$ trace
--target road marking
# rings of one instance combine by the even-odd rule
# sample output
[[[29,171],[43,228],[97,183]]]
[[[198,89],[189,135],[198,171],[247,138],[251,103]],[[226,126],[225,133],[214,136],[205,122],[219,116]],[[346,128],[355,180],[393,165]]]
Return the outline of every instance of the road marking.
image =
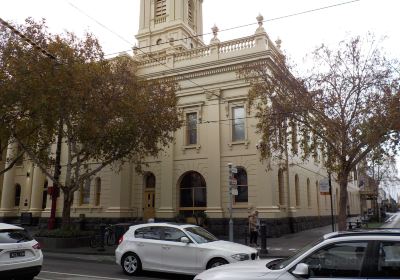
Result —
[[[289,251],[297,251],[299,249],[291,248],[290,247]]]
[[[36,276],[34,279],[37,280],[54,280],[52,279],[51,279],[39,277]]]
[[[98,276],[89,275],[77,274],[66,273],[58,272],[46,271],[42,270],[41,272],[52,274],[63,275],[73,276],[82,277],[94,278],[101,279],[118,280],[125,280],[128,278],[114,278]]]

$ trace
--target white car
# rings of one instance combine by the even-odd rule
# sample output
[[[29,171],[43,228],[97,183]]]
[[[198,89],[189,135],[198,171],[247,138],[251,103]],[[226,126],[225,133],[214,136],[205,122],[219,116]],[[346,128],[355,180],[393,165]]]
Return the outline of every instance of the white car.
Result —
[[[149,223],[129,227],[131,228],[123,235],[119,241],[119,245],[115,251],[116,257],[116,263],[121,266],[125,274],[130,275],[134,275],[143,270],[170,272],[194,275],[206,269],[230,263],[247,260],[258,260],[258,254],[256,249],[243,245],[231,242],[218,240],[216,237],[201,227],[192,225],[181,225],[169,223]]]
[[[305,247],[294,255],[286,259],[266,259],[253,262],[242,262],[238,264],[231,264],[221,267],[214,268],[201,273],[195,277],[195,280],[248,280],[283,279],[287,280],[310,279],[378,279],[400,279],[400,230],[368,230],[370,231],[347,232],[341,232],[326,234],[323,239],[317,241]]]
[[[38,275],[41,269],[43,261],[43,256],[39,243],[31,237],[29,233],[21,227],[3,223],[0,223],[0,279],[22,279],[26,280],[31,279]]]

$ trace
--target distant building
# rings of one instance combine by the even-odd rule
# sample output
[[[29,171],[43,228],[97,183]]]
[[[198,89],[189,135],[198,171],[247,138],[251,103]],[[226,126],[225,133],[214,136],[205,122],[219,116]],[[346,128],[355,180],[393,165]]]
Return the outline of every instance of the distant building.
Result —
[[[132,164],[126,164],[119,174],[105,170],[89,181],[76,193],[72,211],[73,218],[85,213],[86,219],[108,218],[113,221],[132,220],[136,218],[162,220],[172,220],[207,215],[210,230],[222,235],[227,233],[229,196],[228,191],[228,162],[237,167],[236,180],[238,193],[233,199],[233,214],[236,232],[245,232],[248,213],[254,209],[258,209],[260,218],[268,222],[268,230],[275,235],[309,228],[330,223],[330,196],[320,194],[320,182],[328,178],[320,155],[303,164],[299,158],[290,157],[287,171],[286,164],[272,166],[273,170],[267,170],[267,165],[261,161],[257,146],[260,137],[255,130],[257,120],[248,102],[248,83],[238,77],[237,72],[245,64],[273,66],[277,57],[282,57],[279,41],[273,42],[265,32],[262,16],[257,17],[259,25],[250,36],[220,43],[217,26],[212,29],[214,35],[209,44],[203,42],[202,0],[140,0],[140,25],[133,59],[137,62],[140,76],[147,79],[172,78],[179,82],[179,105],[186,123],[175,135],[175,142],[156,158],[149,158],[142,174],[137,174]],[[4,174],[0,214],[4,218],[18,217],[21,212],[32,212],[34,217],[48,218],[51,204],[47,192],[48,182],[43,174],[31,162],[25,162]],[[358,179],[354,175],[349,183],[348,215],[360,214]],[[337,211],[338,184],[334,182],[333,207]],[[15,154],[11,148],[8,155]],[[58,206],[63,205],[60,197]],[[62,209],[58,209],[59,217]]]

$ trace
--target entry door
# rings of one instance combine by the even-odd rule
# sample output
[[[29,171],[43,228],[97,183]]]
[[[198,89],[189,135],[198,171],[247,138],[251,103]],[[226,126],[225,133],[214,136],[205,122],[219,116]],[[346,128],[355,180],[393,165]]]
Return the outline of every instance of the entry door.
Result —
[[[146,190],[144,193],[144,200],[143,217],[144,221],[146,221],[150,218],[154,218],[155,216],[155,190]]]

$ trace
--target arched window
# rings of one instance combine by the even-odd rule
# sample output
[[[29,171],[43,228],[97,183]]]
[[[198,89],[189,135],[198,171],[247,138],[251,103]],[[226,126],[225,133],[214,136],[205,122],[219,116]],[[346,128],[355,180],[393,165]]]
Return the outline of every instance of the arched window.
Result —
[[[307,203],[308,207],[311,207],[311,195],[310,184],[310,180],[311,179],[307,178]]]
[[[99,206],[100,205],[101,191],[101,178],[99,177],[98,176],[95,180],[95,206]]]
[[[81,187],[80,194],[80,205],[89,205],[90,203],[90,191],[91,179],[86,179],[83,183]]]
[[[299,207],[301,202],[300,199],[300,195],[299,178],[297,174],[295,176],[295,198],[296,206]]]
[[[47,205],[47,201],[48,187],[48,182],[49,181],[45,180],[44,185],[42,196],[42,209],[45,209]]]
[[[162,43],[162,39],[158,39],[156,42],[156,45],[160,45]]]
[[[279,199],[279,203],[280,205],[284,205],[285,203],[284,190],[284,186],[283,171],[284,170],[280,169],[278,171],[278,185]]]
[[[239,203],[242,202],[247,203],[248,201],[248,181],[247,174],[246,170],[242,167],[237,167],[237,172],[234,176],[237,181],[237,183],[238,195],[234,196],[235,198],[235,202]]]
[[[20,204],[21,194],[21,188],[20,184],[16,184],[15,187],[15,204],[14,204],[17,208]]]
[[[207,205],[206,194],[206,183],[202,175],[197,172],[192,171],[185,174],[181,180],[180,185],[180,206],[181,210],[186,211],[190,211],[193,215],[196,210],[204,210]]]
[[[148,188],[153,189],[154,189],[156,185],[156,179],[153,173],[149,172],[150,173],[147,173],[145,180],[145,188],[150,189]]]

